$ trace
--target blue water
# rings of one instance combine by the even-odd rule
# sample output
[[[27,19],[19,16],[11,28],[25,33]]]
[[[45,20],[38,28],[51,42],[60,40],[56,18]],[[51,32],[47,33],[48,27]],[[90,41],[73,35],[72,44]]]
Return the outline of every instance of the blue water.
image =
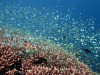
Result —
[[[93,51],[91,52],[93,53],[87,54],[83,51],[79,52],[79,54],[85,54],[80,56],[83,57],[79,60],[83,60],[83,61],[88,59],[89,61],[89,66],[94,70],[92,71],[100,72],[100,50],[99,51],[100,47],[100,37],[99,39],[100,33],[100,20],[99,22],[100,18],[100,0],[8,0],[10,1],[6,0],[0,0],[0,5],[1,3],[3,7],[0,7],[2,11],[5,7],[6,6],[14,6],[16,9],[16,5],[17,7],[19,2],[19,7],[28,7],[35,8],[41,11],[42,8],[48,9],[50,12],[50,10],[52,11],[56,11],[58,15],[62,13],[62,18],[66,16],[64,14],[70,13],[68,12],[69,10],[71,14],[71,18],[74,18],[75,20],[79,20],[79,17],[81,17],[83,21],[92,17],[95,22],[94,25],[95,28],[96,29],[88,31],[90,30],[87,27],[88,27],[88,23],[83,23],[86,24],[86,27],[85,29],[89,32],[88,33],[84,33],[83,32],[84,36],[90,35],[88,36],[92,36],[92,34],[89,33],[93,33],[93,35],[94,35],[98,33],[98,35],[99,36],[95,37],[96,41],[96,46],[99,47],[97,50],[98,53],[96,53],[96,50],[93,44],[91,44],[90,40],[88,41],[86,41],[86,45],[81,45],[83,44],[79,42],[79,39],[78,42],[76,39],[74,40],[75,37],[72,37],[77,34],[73,33],[69,33],[68,35],[68,30],[66,29],[64,29],[64,33],[59,33],[55,30],[57,29],[59,30],[64,27],[63,23],[65,23],[69,23],[70,25],[70,21],[72,24],[72,20],[67,20],[67,22],[64,20],[62,24],[61,22],[62,22],[61,20],[56,22],[57,24],[58,22],[58,25],[56,29],[51,28],[53,27],[47,27],[51,25],[46,26],[42,27],[43,23],[41,23],[41,19],[37,24],[39,24],[34,28],[27,26],[26,27],[32,32],[37,30],[34,29],[38,29],[41,33],[36,32],[38,36],[39,35],[42,34],[40,35],[47,37],[47,38],[50,37],[54,37],[58,40],[56,40],[52,38],[49,39],[56,41],[54,42],[58,43],[67,44],[71,42],[71,43],[75,44],[77,43],[77,45],[75,45],[74,49],[79,49],[78,52],[81,48],[81,50],[87,48],[89,48]],[[26,21],[25,19],[24,21],[24,17],[21,21],[20,19],[16,21],[16,23],[15,22],[11,22],[12,24],[16,24],[15,26],[19,23],[22,26],[17,26],[18,28],[23,27],[23,29]],[[62,39],[57,39],[58,37],[62,37],[65,36],[71,41],[61,40]],[[47,23],[49,23],[53,20],[51,19],[49,19],[50,17],[48,18]],[[80,25],[80,22],[78,22],[76,27],[81,28],[77,25]],[[31,17],[32,13],[29,13],[30,16],[27,17]],[[2,20],[6,22],[7,21],[8,23],[8,20]],[[5,18],[9,17],[9,16],[8,14]],[[38,16],[43,17],[46,15],[41,16],[41,15]],[[46,31],[42,31],[45,29],[46,27]],[[79,33],[80,35],[82,34],[80,33]],[[94,55],[98,54],[97,55],[97,56]],[[41,13],[44,14],[46,13]],[[32,27],[31,23],[30,24]],[[76,40],[77,42],[75,43]],[[71,29],[70,27],[69,29]],[[93,47],[91,48],[89,47]],[[88,64],[87,62],[86,64]],[[97,65],[98,63],[99,65]]]

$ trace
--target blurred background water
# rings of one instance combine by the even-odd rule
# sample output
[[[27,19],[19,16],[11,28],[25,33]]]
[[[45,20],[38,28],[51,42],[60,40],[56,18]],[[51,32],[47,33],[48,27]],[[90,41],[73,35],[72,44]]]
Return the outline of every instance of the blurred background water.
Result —
[[[37,36],[41,38],[42,37],[46,37],[46,38],[54,41],[57,43],[61,44],[65,49],[66,50],[74,52],[77,56],[82,57],[79,59],[91,67],[93,71],[100,72],[100,20],[100,7],[99,9],[100,4],[100,0],[73,0],[75,1],[69,0],[0,0],[0,26],[6,25],[7,24],[9,26],[15,26],[15,27],[24,29],[25,31],[29,31],[34,34],[33,35],[33,36]],[[89,52],[86,50],[87,48],[89,51]]]

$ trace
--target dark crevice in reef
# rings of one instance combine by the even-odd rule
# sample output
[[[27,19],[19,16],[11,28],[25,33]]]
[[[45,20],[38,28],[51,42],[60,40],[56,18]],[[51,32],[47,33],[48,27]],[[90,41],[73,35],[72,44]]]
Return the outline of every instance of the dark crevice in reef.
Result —
[[[39,58],[37,59],[39,60],[34,61],[33,65],[34,64],[40,64],[45,63],[46,64],[47,63],[47,59],[42,57],[41,57]]]
[[[16,70],[20,70],[20,68],[22,68],[21,62],[22,64],[21,58],[20,60],[16,62],[12,65],[10,67],[12,71],[15,67]]]
[[[21,71],[21,69],[20,68],[22,68],[22,62],[21,59],[18,61],[15,62],[14,64],[11,65],[11,66],[4,66],[4,68],[2,70],[0,70],[0,75],[8,75],[5,73],[8,72],[9,70],[12,70],[15,69],[19,71]],[[14,75],[22,75],[20,72],[17,72]],[[24,75],[24,74],[23,75]]]

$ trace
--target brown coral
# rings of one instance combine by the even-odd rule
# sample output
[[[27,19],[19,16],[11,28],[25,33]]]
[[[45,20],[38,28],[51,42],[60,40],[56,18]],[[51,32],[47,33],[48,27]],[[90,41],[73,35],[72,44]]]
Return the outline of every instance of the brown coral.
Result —
[[[3,74],[10,75],[17,75],[15,74],[20,75],[92,75],[93,72],[83,63],[78,60],[70,53],[65,53],[62,48],[56,47],[55,45],[53,46],[49,46],[48,42],[43,44],[40,42],[39,41],[37,45],[34,45],[34,43],[32,43],[26,40],[27,39],[23,40],[22,38],[27,36],[21,36],[17,37],[15,36],[16,39],[15,40],[13,36],[4,38],[3,33],[4,35],[4,31],[1,36],[2,38],[0,44],[0,75],[5,75]],[[17,46],[13,46],[12,44],[9,44],[9,41],[14,43]],[[24,41],[23,43],[19,43],[22,41]]]

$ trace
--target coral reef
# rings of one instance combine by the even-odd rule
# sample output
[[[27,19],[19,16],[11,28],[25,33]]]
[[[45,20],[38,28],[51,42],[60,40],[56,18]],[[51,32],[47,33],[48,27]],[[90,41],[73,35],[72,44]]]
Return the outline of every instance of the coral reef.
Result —
[[[26,37],[29,35],[22,35],[22,34],[18,32],[14,32],[12,31],[11,33],[6,30],[3,30],[3,28],[0,32],[0,75],[96,75],[96,73],[92,72],[90,68],[86,65],[78,60],[73,54],[69,53],[67,53],[61,48],[55,44],[54,44],[49,45],[49,43],[42,41],[44,42],[38,41],[35,40],[37,39],[34,39],[30,41],[29,38]],[[7,36],[8,34],[11,36]],[[6,32],[6,35],[5,34]]]

